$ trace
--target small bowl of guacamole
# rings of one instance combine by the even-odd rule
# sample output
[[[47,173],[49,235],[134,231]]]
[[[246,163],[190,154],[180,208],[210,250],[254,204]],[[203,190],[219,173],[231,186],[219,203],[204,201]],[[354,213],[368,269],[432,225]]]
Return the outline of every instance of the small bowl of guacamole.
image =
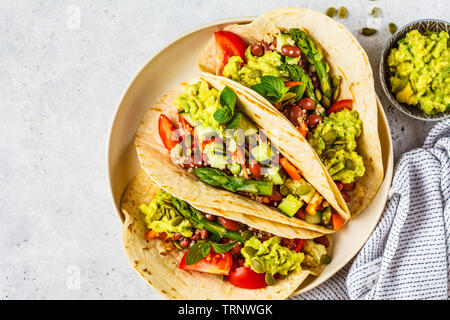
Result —
[[[410,116],[423,120],[439,120],[450,117],[450,58],[449,39],[450,23],[439,20],[427,19],[412,22],[398,30],[390,39],[383,50],[380,65],[380,79],[384,91],[394,106]]]

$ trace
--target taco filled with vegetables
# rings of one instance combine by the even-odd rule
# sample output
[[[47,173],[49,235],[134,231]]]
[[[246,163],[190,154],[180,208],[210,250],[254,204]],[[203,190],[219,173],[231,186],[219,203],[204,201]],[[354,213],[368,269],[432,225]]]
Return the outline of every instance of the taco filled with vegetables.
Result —
[[[289,297],[300,285],[309,274],[317,275],[330,261],[330,236],[324,236],[314,239],[290,239],[279,235],[279,229],[273,229],[276,234],[259,230],[240,222],[231,220],[221,216],[216,216],[200,210],[162,190],[142,170],[126,188],[121,201],[121,209],[125,217],[123,228],[123,242],[128,260],[150,285],[170,299],[283,299]]]
[[[334,182],[329,182],[333,189],[337,189],[348,204],[351,214],[355,215],[359,213],[371,202],[381,183],[383,176],[380,144],[378,134],[376,97],[372,72],[366,53],[347,29],[334,20],[321,13],[307,9],[289,8],[275,10],[261,15],[249,24],[237,25],[230,25],[216,32],[199,60],[200,70],[232,79],[236,84],[228,84],[234,88],[245,87],[248,93],[263,104],[262,110],[276,110],[285,116],[297,129],[302,143],[308,143],[312,146]]]
[[[174,196],[212,214],[240,221],[247,220],[246,224],[264,231],[273,231],[272,223],[276,222],[283,226],[283,234],[292,238],[312,238],[339,230],[350,216],[339,192],[334,193],[330,185],[330,177],[309,145],[298,143],[298,131],[277,112],[262,112],[259,102],[240,89],[232,89],[225,84],[230,80],[210,75],[191,79],[166,95],[148,110],[138,129],[135,142],[141,166],[156,184]]]

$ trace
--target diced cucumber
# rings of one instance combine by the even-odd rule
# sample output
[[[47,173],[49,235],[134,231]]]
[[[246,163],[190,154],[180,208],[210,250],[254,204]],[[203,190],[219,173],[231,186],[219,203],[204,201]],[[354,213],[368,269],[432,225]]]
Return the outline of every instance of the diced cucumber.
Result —
[[[284,198],[278,206],[278,210],[279,209],[283,212],[290,217],[293,217],[301,207],[304,203],[291,194],[288,195],[288,196]]]
[[[281,52],[281,48],[285,45],[291,45],[289,44],[293,41],[289,33],[278,33],[276,37],[276,50],[279,52]]]
[[[275,185],[282,185],[284,182],[286,178],[286,174],[282,167],[272,167],[268,169],[266,175],[270,180],[272,180]]]
[[[296,65],[297,65],[300,59],[300,57],[295,57],[297,58],[286,56],[285,59],[287,60],[285,60],[287,64]]]
[[[321,218],[321,213],[317,211],[315,215],[311,215],[307,214],[305,216],[305,220],[307,223],[314,224],[320,224],[322,219]]]
[[[228,164],[227,167],[231,172],[234,175],[239,175],[239,174],[241,170],[241,166],[238,164]]]

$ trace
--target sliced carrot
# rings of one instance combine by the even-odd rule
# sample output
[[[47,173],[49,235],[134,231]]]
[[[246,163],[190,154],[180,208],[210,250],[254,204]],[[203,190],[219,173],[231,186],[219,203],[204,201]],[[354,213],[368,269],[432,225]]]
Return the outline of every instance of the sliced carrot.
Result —
[[[338,230],[342,228],[343,224],[341,217],[337,214],[333,213],[332,216],[333,229],[336,230]]]
[[[285,158],[281,158],[280,161],[280,163],[284,169],[292,179],[297,181],[301,180],[301,177],[299,173],[293,165]]]
[[[155,232],[157,231],[151,230],[146,234],[146,238],[149,239],[154,239],[159,237],[159,233]]]
[[[305,138],[307,134],[309,129],[308,128],[308,127],[305,121],[301,118],[299,118],[298,121],[299,121],[299,125],[297,129],[298,129],[301,134],[302,134]]]
[[[316,192],[310,202],[307,206],[305,210],[307,214],[314,216],[316,213],[317,209],[322,201],[322,198],[318,192]]]
[[[302,82],[292,81],[286,81],[288,82],[284,82],[284,85],[287,87],[294,87],[292,86],[302,85]]]
[[[262,202],[266,204],[270,203],[270,201],[269,197],[263,196],[262,198]]]

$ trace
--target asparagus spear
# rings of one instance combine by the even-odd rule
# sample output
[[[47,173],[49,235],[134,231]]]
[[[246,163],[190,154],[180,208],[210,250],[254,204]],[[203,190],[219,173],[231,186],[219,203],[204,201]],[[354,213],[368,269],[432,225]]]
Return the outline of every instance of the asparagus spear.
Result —
[[[251,193],[258,195],[264,195],[268,196],[272,195],[273,189],[273,182],[269,181],[247,180],[242,177],[232,177],[228,176],[220,170],[212,168],[196,168],[193,172],[198,178],[204,182],[213,186],[225,189],[232,192],[236,192],[239,191]]]
[[[172,202],[176,209],[185,217],[189,219],[193,223],[195,227],[200,229],[204,229],[208,231],[219,235],[219,236],[245,243],[245,239],[241,235],[239,232],[229,230],[217,223],[207,220],[202,213],[201,213],[196,209],[192,207],[186,202],[177,198],[172,197]]]
[[[310,77],[307,73],[305,73],[302,67],[295,65],[286,64],[282,64],[277,68],[282,71],[286,71],[289,73],[289,77],[294,81],[299,81],[306,85],[306,95],[312,99],[313,99],[316,105],[318,102],[314,92],[314,87],[312,83],[312,81]]]
[[[303,53],[307,55],[310,62],[314,65],[319,78],[320,83],[323,94],[330,100],[332,96],[332,89],[330,79],[325,66],[324,62],[322,61],[323,57],[320,51],[313,42],[301,29],[294,28],[289,30],[291,36]]]

